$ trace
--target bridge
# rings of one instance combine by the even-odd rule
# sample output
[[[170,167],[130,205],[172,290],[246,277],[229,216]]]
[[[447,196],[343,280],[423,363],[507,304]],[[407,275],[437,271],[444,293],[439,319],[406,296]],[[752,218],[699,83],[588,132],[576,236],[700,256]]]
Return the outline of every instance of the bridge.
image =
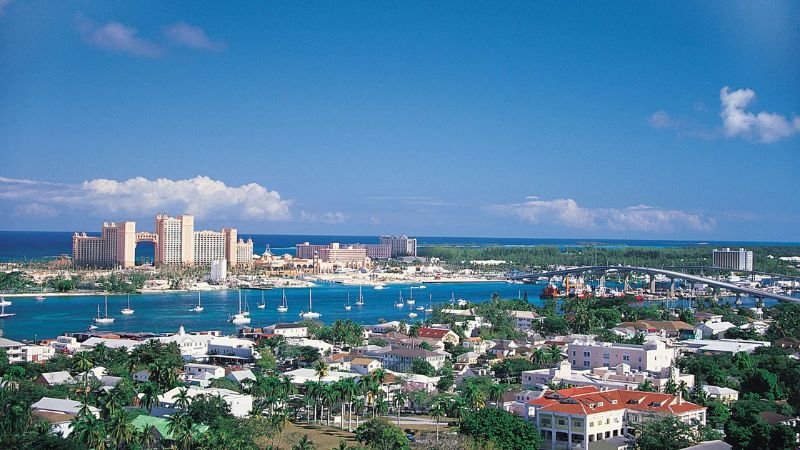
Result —
[[[143,232],[136,232],[136,238],[135,243],[145,242],[151,242],[157,245],[158,241],[158,235],[154,233],[150,232],[143,231]]]
[[[759,298],[772,298],[780,301],[787,302],[800,303],[800,298],[793,297],[781,294],[772,293],[758,289],[740,286],[727,282],[690,274],[664,269],[644,267],[624,266],[583,266],[572,268],[543,272],[509,276],[508,279],[515,280],[534,279],[538,277],[545,277],[549,278],[558,275],[566,275],[578,273],[595,272],[646,273],[652,275],[660,274],[668,277],[673,280],[680,279],[697,283],[702,283],[719,288],[723,288],[735,293],[750,295]]]
[[[741,273],[751,275],[757,275],[766,276],[777,279],[796,281],[800,281],[800,276],[789,275],[751,270],[737,270],[712,266],[665,266],[664,269],[675,269],[697,271],[702,273],[707,272],[726,272]]]

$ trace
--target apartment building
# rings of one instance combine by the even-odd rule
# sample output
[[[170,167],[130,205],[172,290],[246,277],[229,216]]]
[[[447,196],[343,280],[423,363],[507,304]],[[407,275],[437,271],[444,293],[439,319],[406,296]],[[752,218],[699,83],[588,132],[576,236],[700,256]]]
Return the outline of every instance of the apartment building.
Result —
[[[631,368],[641,371],[659,372],[664,368],[673,365],[676,358],[676,350],[659,339],[648,340],[643,345],[610,343],[596,341],[591,337],[586,336],[567,345],[567,356],[573,367],[580,367],[588,369],[601,366],[612,367],[621,364],[628,364]]]
[[[395,347],[383,354],[383,367],[392,370],[402,372],[407,372],[411,370],[413,360],[418,359],[428,362],[437,370],[441,368],[445,363],[446,355],[422,349],[416,348]]]

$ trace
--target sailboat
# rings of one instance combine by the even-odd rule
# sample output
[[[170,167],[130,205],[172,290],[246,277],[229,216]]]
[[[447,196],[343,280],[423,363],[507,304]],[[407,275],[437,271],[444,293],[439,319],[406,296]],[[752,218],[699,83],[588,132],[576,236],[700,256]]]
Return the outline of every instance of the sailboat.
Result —
[[[309,311],[304,313],[305,312],[301,312],[300,315],[303,319],[314,319],[318,318],[322,315],[321,314],[316,312],[313,312],[312,306],[312,302],[311,289],[309,289]]]
[[[127,307],[123,308],[120,312],[124,315],[131,315],[134,313],[134,309],[131,309],[130,304],[130,294],[128,294],[127,299]]]
[[[204,309],[205,308],[201,305],[200,292],[199,290],[198,293],[198,304],[193,308],[192,309],[193,312],[202,312]]]
[[[395,304],[396,307],[401,308],[404,306],[404,303],[402,295],[402,289],[399,294],[399,301],[396,303]]]
[[[0,306],[11,306],[12,304],[12,302],[5,300],[6,299],[2,296],[0,296]]]
[[[408,300],[406,300],[406,303],[410,305],[412,305],[416,302],[415,301],[413,298],[413,291],[414,287],[413,286],[409,288],[410,294],[410,296]]]
[[[229,317],[229,321],[236,325],[245,324],[249,324],[251,320],[242,310],[242,305],[241,290],[239,290],[238,308],[238,313],[233,315]]]
[[[16,315],[15,313],[5,313],[5,304],[0,304],[0,319],[8,318],[12,317]]]
[[[288,311],[288,306],[287,299],[285,294],[285,290],[283,290],[282,293],[282,304],[277,307],[277,311],[280,313],[284,313]]]
[[[256,306],[260,309],[265,309],[266,306],[264,298],[264,293],[262,290],[261,295],[261,303],[258,305]]]
[[[95,323],[100,324],[110,324],[114,322],[114,318],[108,316],[108,309],[107,296],[105,296],[105,317],[100,317],[100,309],[98,304],[97,307],[97,316],[94,320]]]
[[[364,303],[362,292],[362,288],[363,287],[359,286],[359,295],[357,300],[355,303],[355,304],[357,307],[361,307],[365,304]]]
[[[347,298],[347,302],[344,307],[344,308],[346,311],[350,311],[352,308],[352,306],[350,304],[350,295],[348,292]]]
[[[245,292],[244,299],[244,310],[241,310],[241,305],[240,308],[240,314],[244,315],[245,316],[249,316],[250,314],[249,308],[248,306],[247,295]]]
[[[431,307],[432,299],[432,294],[429,294],[429,303],[425,309],[424,310],[424,311],[426,314],[431,313],[433,312],[433,308]]]

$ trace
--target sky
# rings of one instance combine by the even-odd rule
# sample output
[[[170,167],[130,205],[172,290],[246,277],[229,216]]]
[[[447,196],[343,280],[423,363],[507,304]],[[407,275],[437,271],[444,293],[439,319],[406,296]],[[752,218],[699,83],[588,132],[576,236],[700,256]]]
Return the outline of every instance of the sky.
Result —
[[[136,220],[138,229],[151,230],[155,213],[194,213],[197,228],[237,227],[247,233],[458,236],[800,241],[800,3],[796,2],[437,2],[165,2],[0,0],[0,230],[97,231],[103,221]]]

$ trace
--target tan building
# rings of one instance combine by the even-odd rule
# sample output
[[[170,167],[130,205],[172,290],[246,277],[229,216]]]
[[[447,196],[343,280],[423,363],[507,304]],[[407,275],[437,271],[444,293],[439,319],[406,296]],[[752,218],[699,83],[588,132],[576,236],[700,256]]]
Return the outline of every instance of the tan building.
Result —
[[[128,267],[133,267],[136,241],[135,222],[104,222],[101,231],[101,236],[89,236],[85,232],[73,234],[73,263],[78,266],[109,267],[117,266]]]
[[[587,337],[568,344],[567,351],[567,356],[573,367],[587,369],[604,366],[609,367],[615,367],[621,364],[626,364],[639,371],[659,372],[664,368],[673,365],[676,357],[675,348],[667,346],[665,342],[656,339],[647,341],[642,345],[609,343],[596,341],[592,338]]]

